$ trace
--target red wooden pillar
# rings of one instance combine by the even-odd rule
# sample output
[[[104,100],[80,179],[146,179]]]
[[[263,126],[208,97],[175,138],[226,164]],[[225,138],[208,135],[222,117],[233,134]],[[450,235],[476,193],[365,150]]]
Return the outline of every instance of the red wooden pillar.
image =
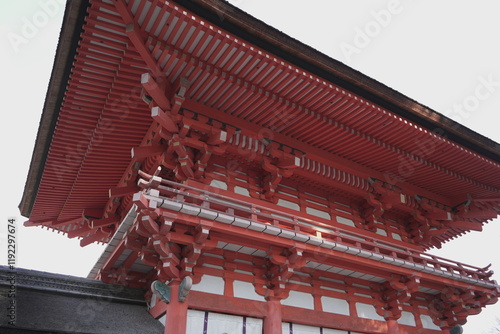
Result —
[[[180,282],[179,280],[173,280],[169,285],[171,288],[171,298],[170,302],[167,307],[166,317],[165,324],[165,334],[186,334],[187,324],[187,317],[188,305],[187,301],[183,302],[179,302],[178,298],[178,294]]]
[[[390,320],[387,320],[387,327],[388,329],[387,334],[400,334],[399,327],[399,323],[398,325],[397,320],[392,319],[388,319]]]
[[[282,312],[281,308],[280,299],[271,297],[267,300],[266,305],[266,314],[264,318],[263,334],[282,334]]]

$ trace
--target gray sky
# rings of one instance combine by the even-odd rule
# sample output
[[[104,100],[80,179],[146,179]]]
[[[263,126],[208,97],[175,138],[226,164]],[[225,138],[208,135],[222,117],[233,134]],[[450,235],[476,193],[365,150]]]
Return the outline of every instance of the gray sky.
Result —
[[[425,105],[458,121],[476,131],[498,142],[500,138],[497,128],[500,117],[500,19],[500,3],[496,1],[390,1],[360,0],[356,1],[296,0],[231,0],[233,4],[291,36],[350,66]],[[63,13],[63,0],[0,1],[0,59],[2,91],[0,121],[0,141],[2,157],[0,171],[3,178],[0,206],[4,222],[0,226],[0,242],[5,245],[7,232],[6,223],[8,217],[17,217],[17,265],[22,267],[81,276],[86,275],[102,251],[102,247],[94,245],[81,249],[78,242],[39,228],[25,228],[21,225],[26,219],[20,216],[17,207],[21,198],[41,114]],[[433,254],[481,267],[491,263],[494,270],[500,273],[500,223],[498,219],[485,226],[483,233],[474,232],[451,242],[438,251],[432,250]],[[495,314],[500,319],[500,303],[482,310],[481,315],[470,317],[465,329],[466,333],[481,333],[495,324]],[[6,264],[6,250],[0,253],[0,264]]]

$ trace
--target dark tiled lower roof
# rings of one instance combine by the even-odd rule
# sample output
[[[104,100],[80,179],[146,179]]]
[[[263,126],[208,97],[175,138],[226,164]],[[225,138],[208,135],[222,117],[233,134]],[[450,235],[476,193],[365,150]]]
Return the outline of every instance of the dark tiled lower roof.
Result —
[[[15,300],[15,327],[9,325],[9,319],[4,313],[0,320],[0,333],[97,333],[101,334],[112,333],[132,334],[139,333],[163,333],[164,327],[147,312],[147,306],[143,297],[144,291],[105,283],[89,279],[30,270],[20,268],[12,270],[5,266],[0,266],[0,307],[5,311],[12,300]]]

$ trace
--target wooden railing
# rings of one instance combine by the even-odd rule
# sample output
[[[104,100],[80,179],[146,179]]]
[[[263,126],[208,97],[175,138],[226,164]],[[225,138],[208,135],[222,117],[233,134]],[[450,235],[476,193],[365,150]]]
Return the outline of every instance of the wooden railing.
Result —
[[[299,212],[292,214],[252,202],[238,199],[227,195],[222,192],[213,192],[163,179],[140,172],[144,180],[139,180],[139,187],[148,188],[153,184],[161,196],[146,195],[150,200],[159,201],[158,205],[173,211],[181,212],[259,231],[330,249],[352,254],[390,264],[433,274],[438,276],[449,277],[474,284],[492,287],[496,286],[496,282],[491,280],[493,273],[488,267],[481,268],[395,245],[364,234],[346,230],[339,226],[335,226],[305,217]],[[155,177],[157,181],[151,182]]]

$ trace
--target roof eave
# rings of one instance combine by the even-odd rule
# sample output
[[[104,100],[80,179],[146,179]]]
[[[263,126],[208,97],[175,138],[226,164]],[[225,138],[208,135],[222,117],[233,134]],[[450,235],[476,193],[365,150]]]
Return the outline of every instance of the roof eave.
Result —
[[[21,201],[19,205],[19,209],[22,216],[29,217],[32,210],[45,166],[47,156],[56,124],[66,85],[68,81],[72,65],[88,4],[88,0],[72,0],[67,2],[51,75],[46,96],[33,151],[30,165]]]
[[[435,131],[451,140],[495,161],[500,162],[500,145],[435,111],[413,100],[385,85],[359,72],[292,38],[224,1],[202,0],[175,0],[180,5],[211,22],[252,43],[325,79],[341,86],[431,131]],[[53,68],[27,178],[19,209],[23,216],[29,217],[35,201],[62,101],[82,28],[89,0],[72,0],[67,3]]]
[[[391,88],[332,58],[299,41],[292,38],[224,1],[202,0],[174,0],[179,4],[236,35],[288,61],[296,65],[369,100],[425,128],[474,151],[495,161],[500,163],[500,144],[415,101]]]

